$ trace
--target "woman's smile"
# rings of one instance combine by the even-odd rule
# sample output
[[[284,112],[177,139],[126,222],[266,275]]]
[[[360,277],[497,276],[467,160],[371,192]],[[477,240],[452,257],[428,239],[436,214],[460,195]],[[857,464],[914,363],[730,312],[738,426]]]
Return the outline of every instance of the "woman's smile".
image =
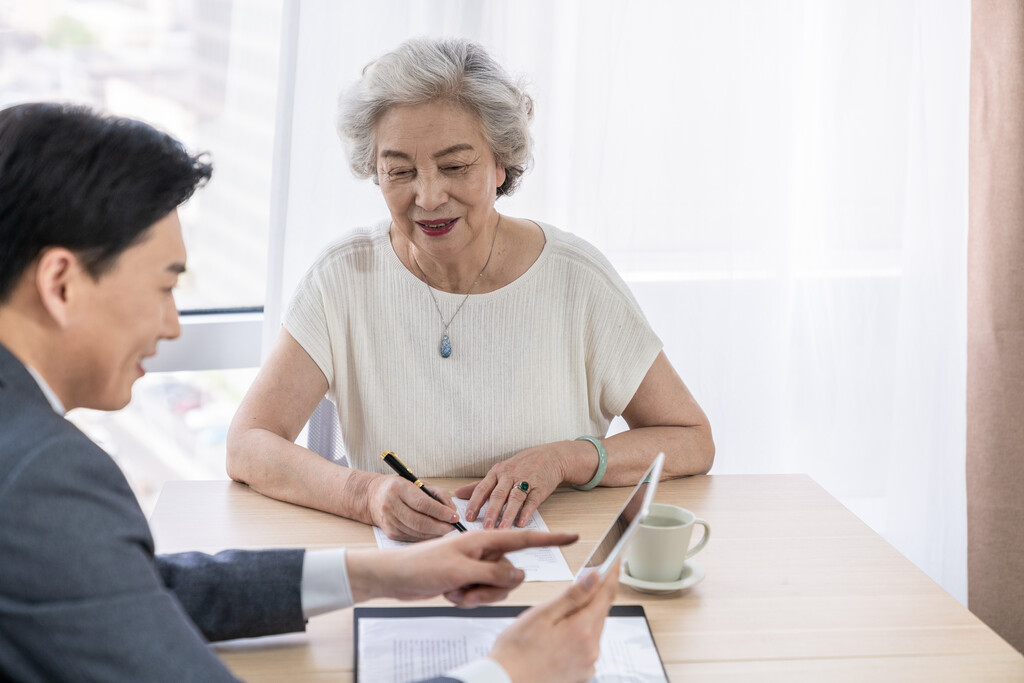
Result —
[[[440,236],[446,234],[452,230],[459,218],[447,218],[445,219],[431,220],[415,221],[416,224],[425,235],[432,236]]]

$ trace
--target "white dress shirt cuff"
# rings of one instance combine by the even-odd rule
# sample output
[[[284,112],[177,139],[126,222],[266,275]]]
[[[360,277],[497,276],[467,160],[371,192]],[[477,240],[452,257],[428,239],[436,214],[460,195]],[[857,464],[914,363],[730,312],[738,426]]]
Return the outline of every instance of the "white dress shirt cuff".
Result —
[[[458,679],[464,683],[511,683],[511,680],[503,668],[494,659],[484,658],[466,664],[445,674],[447,676]]]
[[[317,615],[351,606],[354,602],[351,592],[345,558],[345,548],[307,550],[304,555],[301,584],[301,601],[304,617],[308,619]]]

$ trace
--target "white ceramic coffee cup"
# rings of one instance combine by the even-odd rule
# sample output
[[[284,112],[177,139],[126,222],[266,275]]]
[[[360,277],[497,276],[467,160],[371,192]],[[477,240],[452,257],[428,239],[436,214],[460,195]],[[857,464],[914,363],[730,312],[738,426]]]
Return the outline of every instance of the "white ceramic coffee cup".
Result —
[[[710,534],[710,524],[687,509],[673,505],[653,503],[644,521],[640,523],[626,552],[626,570],[631,577],[641,580],[662,583],[671,583],[680,579],[684,570],[686,560],[700,551],[707,544]],[[690,549],[691,536],[695,525],[704,526],[703,536],[697,545]]]

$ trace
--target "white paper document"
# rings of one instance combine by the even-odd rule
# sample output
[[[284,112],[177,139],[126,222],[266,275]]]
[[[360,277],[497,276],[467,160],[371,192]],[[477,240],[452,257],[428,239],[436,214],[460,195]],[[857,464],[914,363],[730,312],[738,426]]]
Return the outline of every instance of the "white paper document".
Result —
[[[560,550],[554,547],[530,548],[506,554],[513,565],[525,572],[525,581],[565,581],[572,580],[573,576]],[[482,521],[487,505],[485,504],[476,521],[472,522],[465,521],[465,512],[468,500],[453,498],[463,525],[468,529],[483,529]],[[383,549],[405,546],[410,543],[389,539],[381,529],[375,526],[374,533],[379,547]],[[548,531],[548,527],[540,516],[539,511],[534,511],[524,529]],[[454,529],[448,535],[461,533]]]
[[[401,683],[440,675],[470,661],[486,656],[499,633],[515,621],[512,617],[477,617],[371,618],[365,617],[358,619],[358,680]],[[593,683],[660,683],[668,681],[644,616],[615,616],[607,619],[601,638],[601,650]]]

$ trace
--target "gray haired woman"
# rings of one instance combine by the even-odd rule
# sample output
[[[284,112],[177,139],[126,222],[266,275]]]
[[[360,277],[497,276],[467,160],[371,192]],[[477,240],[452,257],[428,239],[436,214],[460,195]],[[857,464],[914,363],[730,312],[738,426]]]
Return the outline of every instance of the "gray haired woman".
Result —
[[[266,495],[377,525],[393,539],[414,540],[447,534],[459,516],[447,491],[433,487],[439,503],[388,471],[379,458],[382,451],[393,450],[421,477],[472,477],[481,479],[454,492],[467,502],[464,517],[487,528],[522,525],[559,484],[581,488],[634,485],[658,452],[664,452],[666,478],[706,472],[713,464],[714,448],[708,419],[675,371],[627,286],[600,252],[578,237],[542,222],[499,214],[495,199],[514,192],[531,161],[533,100],[479,45],[463,40],[411,40],[369,64],[356,85],[341,96],[338,125],[354,174],[378,183],[391,216],[370,229],[353,233],[328,248],[307,273],[287,311],[278,341],[235,416],[228,438],[228,473]],[[293,442],[325,393],[335,402],[351,467],[340,467]],[[621,414],[630,429],[605,438],[611,419]]]

